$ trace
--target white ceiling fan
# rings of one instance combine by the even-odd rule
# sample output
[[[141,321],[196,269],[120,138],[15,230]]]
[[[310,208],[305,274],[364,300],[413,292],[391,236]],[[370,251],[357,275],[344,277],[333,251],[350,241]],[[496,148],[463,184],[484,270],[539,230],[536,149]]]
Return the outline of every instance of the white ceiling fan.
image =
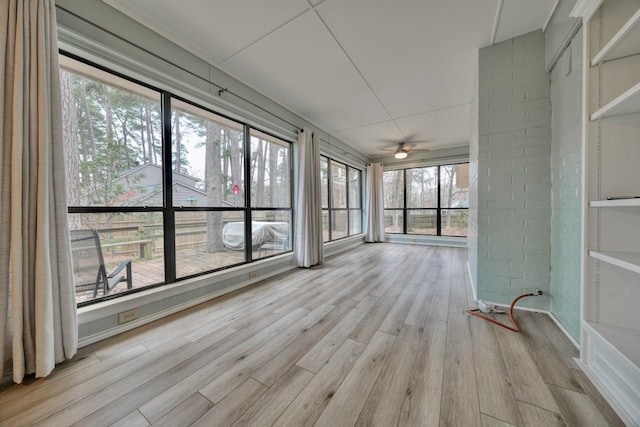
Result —
[[[417,143],[428,142],[426,141],[420,141],[414,143],[400,142],[396,143],[396,146],[392,148],[384,148],[380,150],[386,151],[390,151],[394,152],[394,157],[397,159],[402,159],[406,158],[408,154],[413,153],[422,152],[426,152],[430,149],[416,149]]]

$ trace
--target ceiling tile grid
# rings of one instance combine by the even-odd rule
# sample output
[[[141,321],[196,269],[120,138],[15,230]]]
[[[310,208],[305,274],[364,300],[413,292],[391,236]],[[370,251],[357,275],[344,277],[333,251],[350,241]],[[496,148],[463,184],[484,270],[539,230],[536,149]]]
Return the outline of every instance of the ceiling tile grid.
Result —
[[[470,108],[478,49],[489,44],[493,36],[500,41],[544,27],[555,5],[554,0],[360,0],[184,0],[102,0],[233,76],[367,155],[378,156],[382,147],[402,141],[424,141],[424,149],[467,144],[470,132]]]

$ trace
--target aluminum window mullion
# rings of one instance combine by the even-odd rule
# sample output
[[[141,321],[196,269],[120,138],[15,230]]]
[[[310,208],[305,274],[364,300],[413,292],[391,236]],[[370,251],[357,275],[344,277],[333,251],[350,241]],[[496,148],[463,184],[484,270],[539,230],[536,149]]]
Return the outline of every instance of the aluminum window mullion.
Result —
[[[253,255],[252,232],[252,218],[251,195],[251,144],[250,127],[245,124],[243,128],[244,167],[245,197],[245,216],[244,231],[245,261],[249,264],[252,260]]]
[[[404,169],[403,172],[403,227],[403,233],[401,234],[408,234],[407,229],[408,216],[407,211],[407,179],[406,181],[407,173],[407,169]]]
[[[171,283],[176,281],[176,259],[175,218],[175,209],[173,205],[173,182],[172,159],[172,140],[171,117],[172,113],[171,106],[171,96],[166,92],[162,92],[161,96],[162,134],[162,153],[163,163],[162,168],[163,174],[164,196],[163,232],[164,248],[164,257],[165,283]]]
[[[442,207],[441,204],[441,165],[438,165],[437,170],[437,222],[436,235],[441,237],[441,221],[442,217],[441,212]]]
[[[351,235],[350,221],[349,206],[349,168],[346,164],[345,167],[345,171],[346,175],[345,178],[346,180],[345,185],[346,197],[347,219],[347,236]]]
[[[333,183],[331,166],[332,168],[332,160],[329,158],[327,158],[327,169],[328,177],[327,175],[328,187],[328,194],[327,192],[328,198],[328,221],[329,241],[333,241],[332,231],[332,227],[333,207],[332,184]]]

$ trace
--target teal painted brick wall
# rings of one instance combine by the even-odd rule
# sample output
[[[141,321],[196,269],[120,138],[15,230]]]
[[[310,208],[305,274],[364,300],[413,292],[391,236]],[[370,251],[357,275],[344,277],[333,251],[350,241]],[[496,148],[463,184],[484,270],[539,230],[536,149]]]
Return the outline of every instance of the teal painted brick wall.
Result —
[[[492,302],[508,304],[518,295],[539,287],[545,296],[525,299],[520,305],[549,310],[551,239],[551,125],[550,76],[545,71],[545,39],[542,31],[536,31],[481,49],[479,54],[478,99],[477,183],[477,266],[476,281],[479,298]],[[475,152],[471,147],[472,166]]]
[[[550,310],[576,340],[580,339],[580,330],[581,214],[582,205],[581,201],[582,171],[581,165],[582,93],[582,28],[575,36],[554,67],[551,73],[552,133],[551,168],[552,194],[551,249],[551,293]]]

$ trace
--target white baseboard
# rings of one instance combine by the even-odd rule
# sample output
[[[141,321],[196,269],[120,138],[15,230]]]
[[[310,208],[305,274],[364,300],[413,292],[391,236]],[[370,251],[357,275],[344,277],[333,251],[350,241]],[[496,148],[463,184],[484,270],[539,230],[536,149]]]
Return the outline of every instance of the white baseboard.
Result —
[[[580,346],[576,339],[571,335],[565,327],[561,324],[553,313],[548,310],[526,307],[520,307],[516,306],[513,310],[519,310],[532,312],[545,314],[549,316],[552,320],[577,349],[580,350]],[[509,309],[510,305],[500,303],[496,303],[489,301],[485,301],[485,303],[495,306]],[[477,296],[476,299],[477,302]]]
[[[559,328],[569,339],[578,350],[580,350],[580,345],[578,342],[569,332],[559,320],[553,313],[549,311],[548,314],[551,318],[556,324]]]

